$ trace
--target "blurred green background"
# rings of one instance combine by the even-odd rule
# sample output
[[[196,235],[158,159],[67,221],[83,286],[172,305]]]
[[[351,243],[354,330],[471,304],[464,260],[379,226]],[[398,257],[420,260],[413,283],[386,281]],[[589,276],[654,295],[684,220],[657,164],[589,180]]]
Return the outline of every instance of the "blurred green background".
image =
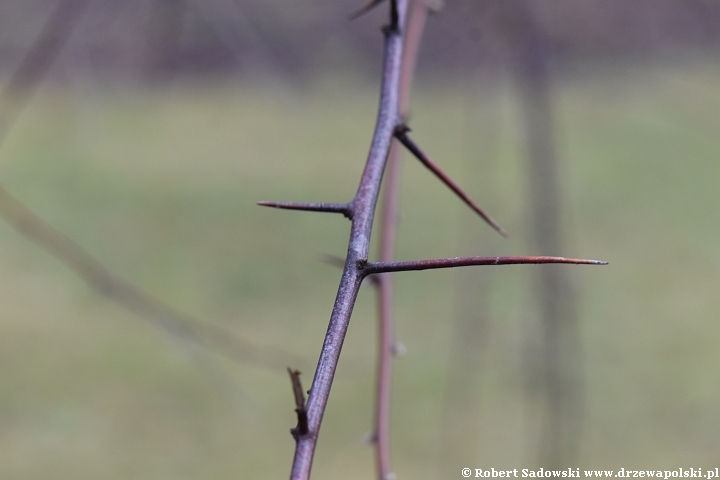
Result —
[[[649,12],[649,2],[634,2],[637,12],[610,4],[579,3],[615,12],[596,36],[564,33],[561,13],[583,12],[561,2],[549,10],[534,2],[560,53],[552,83],[566,250],[559,252],[533,252],[527,238],[527,174],[522,115],[514,76],[496,39],[477,42],[482,59],[473,64],[457,52],[472,44],[433,42],[443,31],[431,30],[413,97],[411,116],[414,138],[510,232],[510,240],[501,240],[412,158],[404,162],[397,258],[414,259],[466,255],[556,254],[609,260],[608,267],[569,266],[577,293],[584,393],[577,457],[571,468],[715,468],[720,462],[720,294],[720,161],[720,63],[712,32],[690,42],[679,27],[668,38],[642,34],[620,42],[611,27]],[[372,133],[377,105],[380,34],[384,9],[353,23],[348,45],[329,41],[298,60],[276,58],[280,75],[265,57],[239,68],[230,57],[184,70],[188,62],[134,69],[128,56],[86,69],[75,61],[96,46],[92,9],[6,137],[0,153],[1,183],[43,218],[75,240],[113,272],[174,307],[236,333],[282,363],[285,353],[296,356],[309,388],[341,272],[319,260],[321,254],[345,256],[349,223],[341,217],[263,209],[256,200],[346,201],[354,194]],[[295,423],[290,382],[283,368],[245,365],[182,341],[93,292],[59,261],[4,223],[0,223],[0,477],[11,479],[190,479],[283,478],[288,474],[295,443],[288,431]],[[460,478],[460,468],[535,468],[533,427],[538,415],[526,384],[526,350],[535,308],[529,280],[533,265],[401,274],[396,276],[396,332],[408,353],[396,362],[393,396],[392,451],[397,478]],[[356,305],[315,457],[313,478],[374,478],[373,451],[365,439],[372,426],[376,324],[373,291],[365,286]],[[257,3],[238,4],[258,31],[277,33],[239,53],[282,49],[286,31],[268,24],[285,6],[271,1],[263,17]],[[307,17],[274,19],[305,28],[322,26],[317,16],[342,25],[353,1],[325,10],[318,0]],[[8,78],[34,37],[16,29],[4,38],[3,75]],[[185,22],[182,52],[193,52],[213,24]],[[40,28],[52,4],[38,0],[12,14]],[[109,32],[121,38],[105,51],[134,52],[136,38],[126,23]],[[449,3],[434,19],[451,28],[466,6]],[[473,360],[463,369],[454,362],[461,347]],[[482,324],[468,337],[461,328],[479,315]],[[662,31],[662,17],[658,12],[651,23]]]

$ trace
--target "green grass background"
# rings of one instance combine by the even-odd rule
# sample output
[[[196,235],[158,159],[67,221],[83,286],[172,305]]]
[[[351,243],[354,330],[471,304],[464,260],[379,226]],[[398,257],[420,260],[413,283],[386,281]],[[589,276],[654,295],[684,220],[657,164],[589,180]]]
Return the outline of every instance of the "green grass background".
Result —
[[[504,74],[448,79],[421,79],[414,94],[411,123],[415,139],[510,231],[511,239],[502,241],[411,158],[405,161],[397,258],[410,259],[477,254],[558,254],[609,260],[608,267],[570,267],[579,288],[586,386],[583,434],[577,468],[708,468],[720,465],[720,161],[720,64],[704,57],[619,64],[577,64],[560,74],[555,85],[558,150],[562,167],[567,248],[561,252],[532,252],[525,241],[525,160],[519,108],[511,77]],[[257,345],[277,347],[304,357],[303,378],[309,387],[337,286],[340,271],[317,260],[320,253],[344,256],[349,224],[340,216],[277,211],[254,206],[257,200],[347,201],[355,192],[371,136],[377,104],[377,85],[331,75],[302,88],[278,83],[186,82],[160,88],[47,84],[35,97],[0,149],[0,172],[4,185],[54,226],[71,236],[113,271],[175,307],[225,327]],[[212,352],[200,352],[97,295],[60,262],[0,222],[0,479],[193,479],[286,478],[295,445],[288,431],[295,421],[287,372],[240,365]],[[397,335],[409,352],[397,362],[393,401],[393,458],[398,478],[460,478],[461,467],[522,468],[529,465],[522,360],[528,318],[532,316],[528,266],[412,273],[396,276]],[[366,288],[357,302],[315,458],[314,479],[373,478],[373,450],[362,441],[371,426],[375,339],[373,294]],[[463,295],[473,292],[473,278],[489,290],[490,315],[478,348],[483,368],[468,373],[465,388],[474,402],[453,414],[461,427],[442,440],[438,437],[447,396],[447,366]],[[456,464],[439,457],[441,441],[473,452]]]

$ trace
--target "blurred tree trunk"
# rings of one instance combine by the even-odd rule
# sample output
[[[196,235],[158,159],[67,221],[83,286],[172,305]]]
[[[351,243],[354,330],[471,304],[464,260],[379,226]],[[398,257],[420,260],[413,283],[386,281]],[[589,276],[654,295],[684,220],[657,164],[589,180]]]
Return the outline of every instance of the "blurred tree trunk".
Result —
[[[539,411],[537,445],[533,449],[540,465],[546,468],[561,468],[571,466],[575,459],[579,438],[583,407],[583,384],[581,362],[581,339],[579,331],[575,299],[570,270],[546,264],[534,270],[534,309],[537,313],[538,330],[529,329],[527,367],[530,401]],[[535,19],[531,4],[521,1],[515,3],[515,12],[520,23],[516,43],[517,50],[516,67],[526,140],[529,178],[527,204],[530,243],[538,255],[560,255],[568,252],[563,240],[560,178],[557,161],[550,81],[552,54],[549,37]]]

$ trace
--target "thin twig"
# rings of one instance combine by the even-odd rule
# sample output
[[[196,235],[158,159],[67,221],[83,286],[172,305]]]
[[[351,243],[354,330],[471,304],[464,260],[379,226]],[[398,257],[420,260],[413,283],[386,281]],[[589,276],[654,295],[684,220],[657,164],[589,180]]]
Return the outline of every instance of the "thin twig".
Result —
[[[288,368],[287,370],[290,376],[292,384],[296,408],[295,409],[298,419],[297,427],[291,429],[291,434],[296,438],[297,438],[308,433],[308,426],[307,413],[305,405],[305,396],[300,379],[300,371]]]
[[[403,125],[396,130],[395,135],[402,144],[422,163],[430,170],[447,186],[472,209],[481,216],[484,220],[504,237],[508,236],[507,232],[487,213],[473,200],[434,162],[422,151],[416,143],[411,140],[407,134],[409,130],[408,126]]]

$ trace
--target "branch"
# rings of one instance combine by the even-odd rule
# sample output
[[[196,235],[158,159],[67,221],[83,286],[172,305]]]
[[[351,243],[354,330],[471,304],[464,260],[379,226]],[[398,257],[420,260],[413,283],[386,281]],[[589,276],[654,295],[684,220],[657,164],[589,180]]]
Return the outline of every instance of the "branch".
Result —
[[[351,203],[353,213],[351,230],[345,266],[307,404],[309,430],[307,434],[298,437],[291,475],[292,480],[305,480],[309,479],[317,438],[352,311],[364,275],[359,264],[367,261],[371,231],[380,185],[396,127],[400,125],[399,108],[400,74],[403,49],[403,32],[406,22],[409,0],[391,0],[390,24],[383,30],[385,38],[385,53],[379,112],[370,150],[357,192]]]
[[[446,174],[441,170],[439,166],[432,161],[407,135],[409,129],[405,124],[396,129],[395,136],[409,151],[429,169],[447,186],[472,209],[481,216],[484,220],[504,237],[508,236],[507,232],[488,214],[474,201]]]
[[[608,265],[606,261],[547,256],[493,256],[487,257],[477,256],[475,257],[460,257],[440,259],[408,261],[390,262],[368,262],[362,267],[363,275],[370,275],[392,272],[449,268],[468,266],[491,265],[534,264],[575,264],[598,265]]]

